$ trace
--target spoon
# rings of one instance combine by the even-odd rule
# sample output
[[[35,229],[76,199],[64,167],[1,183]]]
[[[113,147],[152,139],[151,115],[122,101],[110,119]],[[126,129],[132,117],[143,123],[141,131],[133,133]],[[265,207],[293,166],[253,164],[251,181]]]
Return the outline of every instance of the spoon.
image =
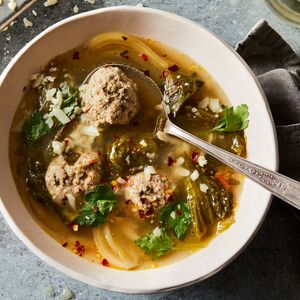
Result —
[[[110,66],[117,67],[123,70],[125,74],[132,79],[136,79],[143,80],[143,83],[148,85],[162,100],[166,117],[166,121],[162,127],[164,132],[181,139],[203,150],[207,153],[221,161],[241,174],[257,183],[272,193],[272,194],[300,210],[300,183],[283,175],[258,165],[218,147],[207,142],[191,134],[177,126],[173,123],[166,112],[165,104],[163,100],[163,96],[158,86],[149,76],[145,76],[145,74],[132,66],[120,64],[108,64],[104,66]],[[87,83],[90,78],[100,67],[95,69],[90,73],[87,76],[83,83],[83,84]]]

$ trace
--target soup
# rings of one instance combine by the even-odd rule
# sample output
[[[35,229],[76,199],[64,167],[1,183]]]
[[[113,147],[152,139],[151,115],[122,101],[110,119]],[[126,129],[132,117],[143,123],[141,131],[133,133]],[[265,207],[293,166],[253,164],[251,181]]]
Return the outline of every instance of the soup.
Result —
[[[16,185],[24,203],[39,225],[65,248],[86,259],[104,266],[126,270],[135,270],[162,266],[179,260],[207,245],[212,238],[226,229],[234,222],[234,212],[237,206],[238,193],[242,184],[242,177],[227,166],[195,147],[163,132],[164,115],[161,95],[153,90],[145,79],[148,75],[162,90],[164,104],[174,123],[187,131],[237,155],[246,157],[246,144],[244,130],[247,126],[248,111],[246,104],[232,109],[222,91],[205,70],[186,56],[153,40],[133,36],[123,33],[113,32],[98,35],[85,44],[53,59],[40,73],[32,75],[13,121],[10,138],[10,162]],[[118,64],[129,65],[143,72],[143,76],[131,76]]]

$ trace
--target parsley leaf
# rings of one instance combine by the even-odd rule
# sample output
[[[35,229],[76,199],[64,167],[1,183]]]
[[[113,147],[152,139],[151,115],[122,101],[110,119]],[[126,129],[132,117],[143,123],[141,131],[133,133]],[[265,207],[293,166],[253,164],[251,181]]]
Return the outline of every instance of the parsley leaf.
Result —
[[[172,229],[173,233],[178,239],[182,240],[186,235],[191,224],[191,212],[189,207],[187,203],[186,203],[183,201],[168,205],[162,208],[160,214],[160,221],[163,227],[167,229]]]
[[[110,212],[112,211],[116,204],[116,198],[114,193],[109,185],[102,185],[97,187],[91,192],[84,196],[86,203],[75,220],[74,222],[79,225],[84,226],[90,226],[95,227],[104,223],[106,220]]]
[[[79,90],[72,90],[68,85],[68,91],[67,95],[64,95],[63,101],[61,105],[61,109],[69,107],[69,112],[65,113],[69,116],[67,117],[72,117],[75,111],[76,107],[78,107],[78,103],[77,101],[79,92],[77,91]]]
[[[248,127],[249,123],[248,118],[249,114],[248,110],[248,106],[246,104],[242,104],[235,109],[235,111],[233,107],[225,107],[224,112],[224,117],[218,122],[213,130],[223,132],[234,132],[241,131]]]
[[[24,133],[25,137],[28,142],[34,142],[44,135],[49,131],[49,128],[47,124],[46,124],[42,114],[40,111],[34,111],[29,119],[26,120],[23,126]]]
[[[153,260],[157,259],[173,249],[173,242],[171,237],[166,233],[165,229],[161,228],[160,231],[160,235],[158,236],[153,233],[149,233],[143,236],[137,240],[135,241],[136,245],[142,249],[146,254],[151,256]]]

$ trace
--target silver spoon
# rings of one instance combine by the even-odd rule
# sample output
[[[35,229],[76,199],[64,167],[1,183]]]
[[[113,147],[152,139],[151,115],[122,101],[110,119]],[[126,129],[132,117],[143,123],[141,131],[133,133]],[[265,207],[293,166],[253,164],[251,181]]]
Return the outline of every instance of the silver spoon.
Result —
[[[232,168],[260,185],[282,200],[300,210],[300,183],[283,175],[258,165],[209,143],[189,133],[175,125],[170,119],[166,112],[165,105],[163,105],[166,116],[166,121],[163,127],[163,131],[167,133],[183,140],[203,150],[207,153],[221,161]],[[149,76],[145,76],[145,74],[132,66],[120,64],[109,64],[105,66],[111,66],[118,67],[124,71],[128,77],[133,79],[138,78],[151,87],[152,91],[158,94],[163,101],[163,97],[161,91],[158,86]],[[89,73],[83,83],[87,83],[92,74],[100,68],[98,68]]]

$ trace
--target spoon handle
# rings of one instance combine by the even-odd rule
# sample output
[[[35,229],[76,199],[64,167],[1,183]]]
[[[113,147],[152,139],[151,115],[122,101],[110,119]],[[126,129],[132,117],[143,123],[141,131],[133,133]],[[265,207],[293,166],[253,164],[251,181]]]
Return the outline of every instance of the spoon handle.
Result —
[[[240,157],[207,142],[183,130],[167,120],[164,128],[164,132],[182,139],[191,144],[202,149],[207,153],[211,155],[250,179],[254,181],[268,190],[274,195],[300,210],[300,183],[294,180],[253,163],[250,162]]]

